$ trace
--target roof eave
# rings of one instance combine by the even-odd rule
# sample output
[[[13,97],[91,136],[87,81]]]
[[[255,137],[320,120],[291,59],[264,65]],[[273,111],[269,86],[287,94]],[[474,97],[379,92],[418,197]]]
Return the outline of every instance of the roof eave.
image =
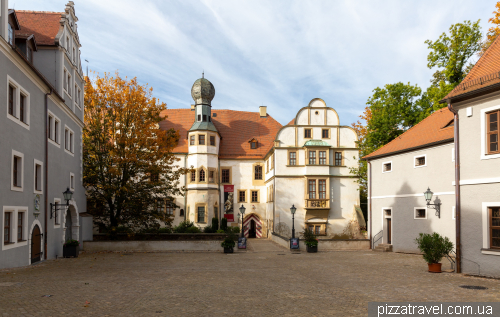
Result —
[[[449,138],[447,139],[429,143],[422,145],[391,152],[373,156],[371,157],[365,156],[360,160],[368,161],[380,158],[394,155],[409,152],[420,149],[431,147],[442,144],[449,143],[454,141],[454,138]]]
[[[459,102],[478,97],[500,90],[500,83],[495,83],[495,84],[484,87],[471,91],[451,97],[446,99],[444,98],[438,102],[441,104],[446,103]]]

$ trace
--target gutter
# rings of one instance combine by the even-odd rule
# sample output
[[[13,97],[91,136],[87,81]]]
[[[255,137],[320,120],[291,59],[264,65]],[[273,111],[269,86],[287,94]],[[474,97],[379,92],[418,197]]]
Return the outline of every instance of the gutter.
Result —
[[[366,156],[360,159],[367,161],[384,157],[391,156],[397,154],[414,151],[415,150],[434,146],[442,144],[449,143],[454,141],[454,138],[450,138],[448,139],[442,140],[417,146],[416,147],[408,148],[405,149],[392,152],[369,157]]]
[[[448,108],[454,115],[454,135],[455,157],[455,198],[456,202],[455,205],[456,213],[455,217],[456,225],[456,273],[461,273],[461,218],[460,179],[460,165],[459,132],[459,115],[457,110],[453,109],[451,102],[450,100],[448,103]]]
[[[50,88],[50,92],[45,94],[45,103],[44,107],[45,119],[45,167],[44,194],[45,202],[44,225],[44,251],[45,259],[47,259],[47,243],[48,221],[48,212],[50,212],[48,209],[48,139],[49,135],[48,126],[48,96],[52,94],[53,90],[54,89]]]
[[[482,95],[497,91],[500,89],[500,83],[496,83],[491,85],[484,87],[471,91],[461,94],[455,96],[447,99],[443,99],[438,102],[441,104],[447,103],[449,104],[452,102],[460,102],[471,98],[478,97]]]

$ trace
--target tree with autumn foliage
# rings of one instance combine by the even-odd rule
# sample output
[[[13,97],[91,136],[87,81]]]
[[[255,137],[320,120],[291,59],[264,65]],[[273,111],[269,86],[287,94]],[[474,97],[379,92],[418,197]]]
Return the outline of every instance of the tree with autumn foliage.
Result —
[[[159,124],[162,120],[161,113],[167,106],[152,96],[153,89],[139,84],[136,78],[131,79],[121,78],[117,72],[113,78],[108,73],[101,77],[97,76],[92,82],[86,77],[85,96],[85,127],[83,133],[83,163],[85,167],[83,181],[87,191],[87,211],[94,216],[95,223],[114,232],[118,226],[124,226],[136,229],[158,228],[162,222],[167,223],[172,221],[156,205],[157,201],[162,201],[176,195],[183,195],[185,189],[180,186],[179,179],[186,171],[175,164],[178,159],[172,154],[172,150],[177,143],[179,136],[178,132],[172,129],[166,131],[160,129]]]
[[[480,53],[479,51],[479,56],[482,56],[484,53],[488,48],[494,41],[500,33],[500,0],[495,6],[497,10],[493,11],[494,16],[487,21],[494,25],[490,27],[486,35],[486,39],[482,42]]]

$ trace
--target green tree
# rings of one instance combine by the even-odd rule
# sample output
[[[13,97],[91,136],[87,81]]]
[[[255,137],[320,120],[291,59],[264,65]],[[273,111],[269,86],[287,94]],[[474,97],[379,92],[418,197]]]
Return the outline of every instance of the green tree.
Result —
[[[97,77],[93,83],[86,77],[85,96],[85,126],[83,134],[83,163],[85,167],[83,181],[87,191],[88,212],[92,214],[97,224],[112,230],[120,226],[134,227],[139,229],[159,227],[159,222],[169,223],[171,219],[164,213],[164,208],[157,208],[157,203],[161,203],[175,195],[182,195],[185,189],[179,186],[179,178],[187,170],[175,167],[176,158],[171,152],[179,138],[178,132],[174,130],[165,131],[160,129],[159,122],[164,119],[160,114],[167,106],[152,97],[152,89],[138,84],[136,77],[130,80],[120,78],[118,72],[114,78],[107,74],[103,77]]]
[[[475,63],[470,59],[481,50],[482,46],[481,38],[482,36],[479,24],[480,20],[475,22],[466,21],[452,25],[449,30],[449,34],[444,33],[434,42],[430,40],[425,41],[431,51],[428,55],[427,59],[428,63],[427,66],[431,69],[437,66],[438,70],[433,75],[431,81],[431,85],[424,94],[424,98],[430,101],[433,106],[433,110],[438,110],[446,105],[438,103],[443,98],[461,82],[466,76]]]

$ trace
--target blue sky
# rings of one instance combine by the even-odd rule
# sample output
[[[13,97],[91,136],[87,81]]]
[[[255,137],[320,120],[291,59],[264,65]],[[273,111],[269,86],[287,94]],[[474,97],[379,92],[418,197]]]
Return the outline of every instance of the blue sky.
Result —
[[[268,106],[268,113],[282,124],[287,124],[312,98],[321,98],[339,113],[341,125],[349,125],[357,120],[375,87],[400,81],[418,85],[425,89],[434,71],[427,68],[427,39],[435,40],[454,23],[480,19],[484,34],[489,26],[487,22],[495,8],[496,1],[486,0],[381,1],[287,0],[248,1],[220,0],[216,1],[106,0],[74,0],[82,46],[82,60],[89,60],[89,68],[99,73],[119,71],[122,76],[137,77],[141,83],[147,83],[154,88],[154,95],[166,103],[169,108],[188,108],[193,101],[190,95],[191,85],[205,70],[205,77],[215,85],[216,94],[211,106],[215,109],[257,111],[260,105]],[[23,10],[63,11],[67,0],[10,0],[8,6]]]

